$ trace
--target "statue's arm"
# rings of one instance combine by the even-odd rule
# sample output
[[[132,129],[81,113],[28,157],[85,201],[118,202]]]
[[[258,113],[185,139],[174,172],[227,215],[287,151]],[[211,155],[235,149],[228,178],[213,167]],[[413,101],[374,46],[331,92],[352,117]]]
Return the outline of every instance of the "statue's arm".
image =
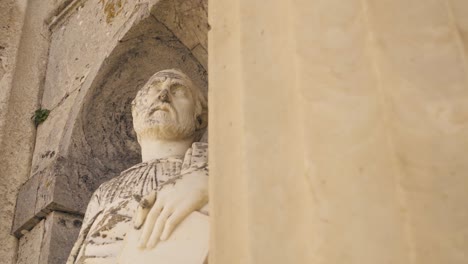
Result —
[[[94,193],[91,198],[87,208],[79,234],[79,235],[71,251],[68,259],[66,264],[74,264],[78,256],[83,245],[83,243],[88,234],[91,227],[97,217],[101,213],[100,204],[100,200],[101,188],[98,188]]]
[[[187,151],[184,159],[184,163],[181,174],[159,186],[158,190],[153,192],[142,200],[135,216],[135,228],[140,228],[146,222],[143,228],[139,246],[143,248],[146,247],[150,248],[154,247],[158,240],[166,240],[181,221],[191,213],[199,210],[208,203],[208,143],[193,143],[192,148]]]

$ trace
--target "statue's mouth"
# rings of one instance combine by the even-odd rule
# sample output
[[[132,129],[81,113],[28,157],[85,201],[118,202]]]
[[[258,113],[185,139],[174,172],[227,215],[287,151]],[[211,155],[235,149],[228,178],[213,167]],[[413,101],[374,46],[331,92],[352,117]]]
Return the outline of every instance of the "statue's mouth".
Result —
[[[164,104],[162,105],[158,105],[154,107],[149,111],[149,115],[151,115],[156,112],[159,111],[171,112],[170,111],[170,106],[168,104]]]

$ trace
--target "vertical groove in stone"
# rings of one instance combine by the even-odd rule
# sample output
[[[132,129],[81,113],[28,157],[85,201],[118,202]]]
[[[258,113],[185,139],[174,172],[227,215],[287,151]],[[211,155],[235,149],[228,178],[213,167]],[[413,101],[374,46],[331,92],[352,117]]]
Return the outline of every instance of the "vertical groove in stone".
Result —
[[[457,20],[455,16],[453,11],[453,7],[451,4],[451,0],[442,0],[445,4],[446,8],[452,28],[460,54],[460,55],[466,75],[465,76],[465,81],[468,85],[468,67],[467,52],[464,45],[463,39],[461,35],[460,30],[457,23]]]
[[[383,200],[384,205],[388,205],[388,196],[371,191],[382,177],[374,172],[380,173],[383,160],[375,154],[380,146],[380,127],[376,113],[377,104],[374,102],[376,97],[369,70],[366,54],[361,9],[358,1],[318,1],[296,1],[297,37],[299,70],[298,84],[304,110],[302,123],[308,136],[302,142],[305,152],[305,164],[310,188],[307,195],[312,196],[309,207],[303,206],[313,217],[313,234],[309,235],[315,255],[309,263],[334,263],[359,261],[363,264],[366,259],[375,260],[384,247],[375,246],[382,236],[368,228],[365,221],[369,221],[373,230],[383,224],[381,208],[375,203],[364,210],[362,205],[363,199],[372,200]],[[371,249],[362,247],[367,243],[372,244]],[[290,102],[287,107],[299,107]],[[298,199],[295,203],[304,203]],[[376,167],[373,162],[380,163]],[[350,245],[351,240],[357,241]]]
[[[462,207],[467,196],[463,189],[465,181],[462,176],[468,169],[464,164],[463,148],[468,143],[463,137],[466,128],[465,93],[466,66],[457,66],[459,57],[440,0],[385,0],[379,1],[357,0],[296,0],[292,3],[243,1],[240,6],[240,34],[216,39],[210,46],[234,41],[233,37],[240,37],[239,49],[210,49],[210,76],[220,83],[209,81],[215,95],[209,102],[219,108],[210,108],[212,120],[210,146],[215,168],[211,177],[215,194],[215,215],[220,216],[223,209],[218,199],[233,202],[222,190],[233,195],[232,186],[241,188],[242,201],[234,201],[242,213],[228,212],[236,218],[233,231],[245,231],[243,239],[238,232],[233,250],[228,254],[248,256],[241,263],[285,263],[283,256],[293,256],[291,263],[443,263],[464,263],[463,247],[467,247],[464,232],[465,215]],[[223,83],[218,75],[227,61],[237,61],[240,65],[226,75],[232,80],[223,80],[232,91],[217,90]],[[214,242],[214,255],[228,256],[217,252],[231,244]],[[223,103],[234,108],[228,110],[226,121],[219,118]],[[240,163],[241,168],[221,166],[227,160]],[[226,223],[219,217],[215,217],[215,232]],[[230,258],[218,258],[216,263],[233,263]],[[238,141],[236,145],[221,140],[223,136]],[[237,176],[242,184],[223,178]],[[294,244],[300,231],[302,245]],[[233,95],[232,105],[222,96]],[[231,156],[227,145],[239,153]],[[215,238],[225,243],[219,232]],[[235,173],[226,173],[226,169],[236,169]],[[276,205],[278,213],[273,213],[272,204]],[[231,52],[240,57],[233,60]],[[285,224],[278,231],[279,222]],[[305,254],[302,247],[310,250]],[[290,243],[283,243],[285,237]]]
[[[305,194],[303,198],[302,204],[299,210],[302,210],[301,219],[296,219],[297,225],[301,225],[302,233],[302,237],[307,237],[308,239],[295,238],[302,242],[301,257],[294,263],[325,263],[320,250],[321,245],[326,238],[322,228],[323,220],[318,213],[320,204],[316,188],[321,188],[317,185],[317,181],[316,163],[309,159],[317,154],[313,154],[315,150],[307,147],[310,143],[310,131],[306,127],[308,116],[311,110],[306,103],[305,94],[307,89],[315,89],[314,84],[307,83],[304,70],[309,65],[304,65],[301,57],[304,55],[301,49],[301,43],[304,33],[301,27],[306,23],[301,16],[300,8],[304,8],[304,4],[300,1],[286,1],[288,4],[285,13],[288,15],[285,23],[288,23],[290,29],[285,35],[290,39],[291,57],[291,68],[289,72],[291,82],[288,88],[293,94],[292,101],[283,106],[292,108],[292,115],[296,118],[293,125],[294,135],[291,139],[291,144],[294,144],[295,151],[292,155],[298,160],[295,164],[301,166],[296,182],[297,181],[304,185]],[[307,8],[310,10],[315,10],[313,3],[309,2]],[[316,19],[319,12],[314,13],[313,19]],[[296,201],[290,201],[292,204]],[[289,190],[293,192],[296,190]]]
[[[404,177],[403,172],[398,166],[395,149],[396,147],[392,137],[392,127],[390,123],[389,112],[390,107],[388,103],[388,95],[383,84],[382,73],[376,42],[377,38],[375,30],[372,26],[372,17],[369,9],[368,0],[360,0],[363,8],[363,15],[364,13],[366,27],[368,32],[368,37],[367,41],[370,47],[370,61],[376,78],[376,88],[380,96],[384,127],[388,130],[386,135],[388,148],[390,152],[389,155],[391,161],[394,165],[394,185],[396,197],[404,220],[404,231],[409,252],[408,253],[408,264],[412,264],[417,263],[414,246],[414,239],[411,224],[411,218],[410,211],[408,208],[407,199],[408,199],[402,186],[402,177]]]
[[[294,166],[295,178],[284,181],[296,181],[298,185],[302,185],[302,188],[298,188],[293,185],[288,185],[284,188],[290,188],[288,191],[292,193],[298,193],[299,195],[290,194],[287,196],[297,199],[300,194],[302,197],[302,206],[293,209],[295,220],[297,227],[291,228],[290,238],[296,242],[291,243],[292,247],[297,247],[293,250],[287,248],[289,254],[294,255],[277,263],[291,262],[292,263],[314,263],[318,260],[317,255],[321,239],[317,239],[320,235],[318,226],[317,208],[317,199],[313,177],[315,177],[313,165],[307,159],[307,151],[312,151],[306,148],[307,133],[305,124],[308,112],[304,99],[303,89],[309,85],[303,83],[303,77],[300,70],[302,66],[299,57],[299,52],[298,37],[301,33],[297,26],[302,22],[298,18],[298,4],[294,1],[285,1],[285,7],[283,10],[285,17],[283,23],[287,24],[288,30],[284,33],[284,37],[288,40],[289,61],[287,74],[289,80],[288,87],[283,88],[288,90],[292,93],[291,100],[287,106],[291,108],[290,118],[294,120],[291,125],[289,137],[292,150],[290,154],[293,160],[288,162],[289,166]],[[302,239],[304,236],[312,238],[307,240]]]

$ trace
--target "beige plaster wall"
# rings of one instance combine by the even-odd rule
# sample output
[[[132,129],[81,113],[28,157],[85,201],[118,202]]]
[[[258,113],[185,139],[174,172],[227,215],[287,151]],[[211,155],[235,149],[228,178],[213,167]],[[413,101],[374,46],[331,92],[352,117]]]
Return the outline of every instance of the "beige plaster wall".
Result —
[[[209,69],[210,87],[210,164],[212,228],[212,247],[210,263],[327,263],[396,263],[468,263],[468,191],[468,101],[466,41],[468,4],[463,1],[435,0],[398,1],[338,0],[257,1],[218,1],[210,1]]]

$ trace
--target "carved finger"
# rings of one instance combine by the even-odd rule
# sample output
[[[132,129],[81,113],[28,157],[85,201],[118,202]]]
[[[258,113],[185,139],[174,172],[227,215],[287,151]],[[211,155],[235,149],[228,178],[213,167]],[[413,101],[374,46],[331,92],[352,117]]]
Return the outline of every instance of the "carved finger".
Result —
[[[157,220],[152,233],[150,237],[146,246],[151,249],[152,248],[156,245],[159,240],[164,226],[167,220],[171,214],[171,210],[167,207],[165,207],[159,216]]]
[[[172,233],[174,229],[178,226],[179,223],[187,217],[189,213],[193,211],[194,210],[190,210],[190,208],[180,208],[176,210],[175,210],[173,214],[167,220],[162,233],[161,238],[162,241],[166,240]]]
[[[152,191],[149,195],[145,196],[140,202],[135,214],[134,219],[134,228],[136,229],[140,229],[144,222],[150,210],[154,204],[156,200],[157,196],[157,192],[156,191]]]
[[[158,218],[162,210],[162,206],[158,201],[150,211],[147,216],[146,223],[143,228],[139,242],[138,246],[141,248],[145,248],[146,245],[149,238],[153,231],[155,224],[154,224]]]

